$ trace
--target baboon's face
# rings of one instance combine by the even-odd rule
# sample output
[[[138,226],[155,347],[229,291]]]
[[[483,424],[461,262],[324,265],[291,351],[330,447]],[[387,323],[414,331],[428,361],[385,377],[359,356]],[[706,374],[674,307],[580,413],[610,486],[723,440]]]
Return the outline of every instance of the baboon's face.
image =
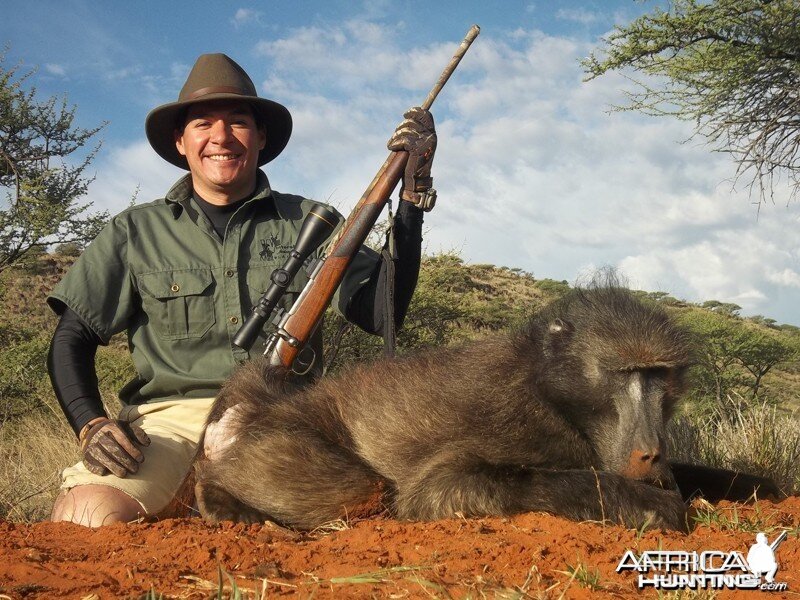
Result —
[[[666,425],[682,387],[682,376],[681,369],[665,367],[655,367],[635,370],[603,373],[597,389],[602,395],[595,404],[602,406],[597,418],[587,430],[596,452],[602,469],[618,473],[626,477],[672,487],[674,483],[667,462],[665,442]]]
[[[632,300],[628,294],[621,292],[609,301],[593,304],[574,303],[547,324],[543,336],[544,369],[540,381],[547,391],[547,396],[569,421],[581,431],[593,449],[597,468],[635,479],[672,486],[672,476],[665,457],[665,429],[675,404],[684,390],[684,373],[689,360],[684,339],[666,315]]]

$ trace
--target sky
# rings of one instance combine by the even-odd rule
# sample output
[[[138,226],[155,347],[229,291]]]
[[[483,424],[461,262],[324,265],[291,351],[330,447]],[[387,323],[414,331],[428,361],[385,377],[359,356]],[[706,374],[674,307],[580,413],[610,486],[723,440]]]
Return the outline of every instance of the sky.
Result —
[[[223,51],[243,66],[256,84],[259,94],[287,105],[294,118],[294,133],[284,153],[265,167],[273,188],[328,202],[347,215],[387,155],[386,141],[408,107],[420,104],[471,25],[480,24],[481,33],[432,108],[440,141],[432,170],[439,197],[435,210],[425,216],[425,252],[457,251],[466,262],[521,268],[537,277],[580,282],[600,267],[615,266],[634,288],[665,292],[691,302],[714,300],[739,304],[744,315],[762,314],[783,323],[800,324],[800,201],[790,201],[787,186],[777,188],[774,201],[755,205],[744,184],[732,185],[736,165],[692,136],[691,123],[609,110],[623,101],[630,82],[617,72],[586,83],[580,63],[614,27],[665,3],[628,0],[498,1],[366,1],[158,2],[0,1],[0,44],[7,47],[4,67],[37,68],[29,80],[43,97],[65,94],[77,108],[77,123],[85,128],[108,122],[99,135],[104,144],[90,168],[96,176],[87,196],[95,208],[118,212],[131,203],[159,199],[182,172],[159,158],[147,144],[143,126],[146,114],[157,105],[174,101],[198,54]]]

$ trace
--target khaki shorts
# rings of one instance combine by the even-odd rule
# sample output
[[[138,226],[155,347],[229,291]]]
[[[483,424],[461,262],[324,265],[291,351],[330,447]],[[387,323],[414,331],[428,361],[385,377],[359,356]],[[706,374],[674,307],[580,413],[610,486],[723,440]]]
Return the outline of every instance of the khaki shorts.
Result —
[[[149,446],[141,448],[145,458],[136,474],[130,474],[124,478],[119,478],[111,474],[100,476],[90,473],[82,462],[63,470],[61,488],[67,490],[76,486],[90,484],[111,486],[124,492],[138,501],[149,515],[163,514],[176,497],[189,473],[206,418],[214,401],[214,397],[184,400],[172,400],[148,404],[124,406],[118,418],[139,426],[147,433],[151,441]]]

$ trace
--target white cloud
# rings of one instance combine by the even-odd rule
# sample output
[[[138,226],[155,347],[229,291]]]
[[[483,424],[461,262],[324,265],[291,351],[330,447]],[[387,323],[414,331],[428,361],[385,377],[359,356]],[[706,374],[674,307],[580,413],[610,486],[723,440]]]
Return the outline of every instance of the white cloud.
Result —
[[[774,270],[768,270],[766,274],[767,279],[772,282],[783,286],[800,288],[800,273],[789,268],[778,271]]]
[[[46,63],[45,66],[45,70],[49,73],[63,78],[66,74],[66,70],[62,65],[51,63]]]
[[[151,201],[164,196],[171,185],[185,172],[171,165],[158,156],[146,141],[140,141],[129,145],[113,148],[105,148],[96,165],[98,172],[96,180],[90,185],[87,198],[93,202],[93,210],[107,210],[113,215],[129,206],[135,193],[137,204]]]
[[[237,29],[244,26],[255,24],[260,24],[264,13],[256,10],[244,8],[238,8],[236,11],[230,21]]]
[[[581,8],[579,9],[566,9],[562,8],[557,11],[555,15],[557,19],[575,22],[585,25],[589,25],[601,20],[602,16],[598,13]]]
[[[629,275],[634,284],[649,290],[661,289],[692,300],[713,299],[740,304],[748,313],[767,313],[775,295],[781,290],[785,293],[792,287],[800,287],[800,275],[786,265],[798,263],[787,250],[798,246],[787,227],[783,209],[763,212],[757,224],[754,220],[729,228],[714,226],[705,229],[702,241],[686,244],[664,244],[624,258],[619,263],[620,268]],[[730,210],[736,212],[736,203],[729,203]],[[794,208],[785,209],[796,215],[800,212]],[[736,201],[745,201],[741,196]]]

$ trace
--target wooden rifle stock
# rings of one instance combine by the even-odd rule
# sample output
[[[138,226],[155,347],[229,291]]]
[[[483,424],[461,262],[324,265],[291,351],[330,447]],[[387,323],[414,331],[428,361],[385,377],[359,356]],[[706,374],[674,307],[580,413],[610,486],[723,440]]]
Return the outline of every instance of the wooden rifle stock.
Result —
[[[363,244],[397,184],[403,175],[408,158],[407,151],[391,152],[331,243],[319,269],[313,276],[279,326],[275,345],[272,349],[271,362],[291,368],[295,359],[316,328],[355,255]],[[428,110],[438,94],[480,31],[474,24],[421,106]]]

